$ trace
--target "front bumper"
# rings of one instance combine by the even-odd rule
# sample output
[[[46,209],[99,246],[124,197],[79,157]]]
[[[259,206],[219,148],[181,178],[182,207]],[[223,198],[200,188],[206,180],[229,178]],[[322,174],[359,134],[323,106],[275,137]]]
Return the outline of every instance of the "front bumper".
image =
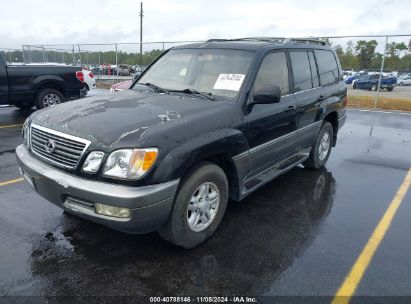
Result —
[[[33,157],[24,146],[20,145],[16,150],[17,159],[20,167],[26,179],[36,192],[52,203],[68,212],[97,223],[99,223],[114,229],[130,233],[144,233],[157,230],[165,223],[169,215],[179,183],[178,179],[165,183],[141,187],[133,187],[88,180],[57,169]],[[100,203],[113,206],[131,208],[131,218],[117,218],[101,215],[94,212],[94,203]]]

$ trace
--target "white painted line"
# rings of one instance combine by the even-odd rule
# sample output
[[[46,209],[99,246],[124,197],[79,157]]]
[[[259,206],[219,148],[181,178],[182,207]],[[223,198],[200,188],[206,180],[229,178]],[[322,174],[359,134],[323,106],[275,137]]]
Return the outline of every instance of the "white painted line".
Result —
[[[394,114],[407,115],[411,115],[411,113],[404,112],[400,112],[392,111],[393,112],[387,111],[373,110],[359,109],[347,108],[347,110],[352,111],[370,112],[371,112],[387,114]]]

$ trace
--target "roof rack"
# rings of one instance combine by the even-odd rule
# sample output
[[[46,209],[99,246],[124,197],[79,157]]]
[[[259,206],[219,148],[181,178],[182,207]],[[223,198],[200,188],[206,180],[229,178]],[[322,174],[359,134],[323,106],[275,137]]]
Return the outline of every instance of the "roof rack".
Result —
[[[289,40],[289,42],[299,43],[306,44],[316,44],[323,45],[323,46],[327,45],[327,42],[324,41],[314,37],[312,38],[288,38]]]
[[[210,39],[205,42],[214,42],[235,41],[254,41],[267,42],[279,43],[308,44],[317,44],[325,46],[327,43],[317,38],[295,38],[275,37],[244,37],[246,38],[228,39]]]

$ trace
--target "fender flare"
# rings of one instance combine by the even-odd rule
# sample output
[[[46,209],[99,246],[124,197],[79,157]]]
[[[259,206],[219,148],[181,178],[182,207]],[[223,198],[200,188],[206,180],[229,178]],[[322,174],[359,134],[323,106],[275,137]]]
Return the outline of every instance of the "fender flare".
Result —
[[[46,84],[51,84],[50,88],[57,88],[61,89],[64,95],[64,91],[65,87],[63,78],[59,76],[55,75],[42,75],[35,78],[32,83],[33,87],[33,91],[37,93],[40,87],[41,87]]]
[[[186,174],[194,165],[215,155],[226,155],[232,160],[233,157],[249,149],[248,143],[245,137],[241,131],[233,129],[217,129],[209,132],[205,133],[198,137],[193,137],[170,150],[162,159],[153,173],[153,179],[160,182],[180,178]],[[241,176],[242,172],[235,172],[239,176]],[[248,162],[246,168],[248,171]],[[234,169],[237,171],[237,169],[234,165]]]

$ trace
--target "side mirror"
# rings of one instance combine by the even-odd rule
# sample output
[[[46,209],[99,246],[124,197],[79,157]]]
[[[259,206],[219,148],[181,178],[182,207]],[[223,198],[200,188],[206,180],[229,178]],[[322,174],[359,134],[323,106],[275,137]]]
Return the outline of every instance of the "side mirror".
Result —
[[[280,102],[281,96],[281,90],[279,86],[273,85],[267,85],[263,87],[258,91],[256,93],[255,91],[253,99],[250,104],[265,104],[276,103]]]

